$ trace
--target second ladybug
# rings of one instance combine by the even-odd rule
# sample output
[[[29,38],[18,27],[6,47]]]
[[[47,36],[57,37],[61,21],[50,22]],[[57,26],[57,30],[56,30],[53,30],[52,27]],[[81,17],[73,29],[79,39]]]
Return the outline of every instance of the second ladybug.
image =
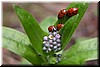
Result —
[[[67,13],[66,9],[64,9],[60,10],[60,12],[58,14],[58,19],[62,19]]]
[[[58,32],[64,25],[65,24],[58,24],[57,27]]]
[[[48,29],[49,32],[54,32],[52,31],[56,30],[54,26],[49,26]]]
[[[78,8],[71,8],[67,11],[67,15],[70,16],[76,15],[78,12]]]

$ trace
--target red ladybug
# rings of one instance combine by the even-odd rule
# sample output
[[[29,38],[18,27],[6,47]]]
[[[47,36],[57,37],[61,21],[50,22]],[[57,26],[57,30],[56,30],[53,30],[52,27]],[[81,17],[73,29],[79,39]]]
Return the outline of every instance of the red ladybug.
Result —
[[[51,32],[55,30],[55,27],[53,26],[49,26],[48,29],[49,32]]]
[[[65,24],[58,24],[57,27],[58,32],[64,25]]]
[[[67,11],[67,15],[70,16],[76,15],[78,12],[78,8],[71,8]]]
[[[60,10],[60,12],[58,14],[58,19],[62,19],[67,13],[66,9],[64,9]]]

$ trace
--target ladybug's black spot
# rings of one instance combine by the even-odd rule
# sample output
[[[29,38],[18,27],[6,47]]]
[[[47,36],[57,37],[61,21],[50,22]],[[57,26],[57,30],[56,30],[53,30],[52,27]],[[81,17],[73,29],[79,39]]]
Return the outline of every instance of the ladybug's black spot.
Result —
[[[72,15],[75,15],[75,12],[72,12]]]
[[[63,12],[60,13],[63,14]]]

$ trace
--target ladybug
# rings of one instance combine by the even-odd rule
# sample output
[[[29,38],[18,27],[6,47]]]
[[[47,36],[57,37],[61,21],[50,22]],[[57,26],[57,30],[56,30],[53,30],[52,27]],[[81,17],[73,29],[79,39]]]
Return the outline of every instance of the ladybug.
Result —
[[[52,31],[56,30],[54,26],[49,26],[48,29],[49,32],[54,32]]]
[[[78,8],[71,8],[67,11],[67,15],[70,16],[76,15],[78,12]]]
[[[58,32],[64,25],[65,24],[58,24],[57,27]]]
[[[64,9],[60,10],[60,12],[58,14],[58,19],[62,19],[67,13],[66,9]]]

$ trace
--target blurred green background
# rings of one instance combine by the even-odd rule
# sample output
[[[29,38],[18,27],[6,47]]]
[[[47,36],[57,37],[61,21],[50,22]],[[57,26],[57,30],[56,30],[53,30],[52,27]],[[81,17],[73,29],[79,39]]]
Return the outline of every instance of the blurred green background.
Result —
[[[47,17],[52,16],[56,16],[57,18],[57,13],[62,9],[66,8],[70,3],[71,2],[43,2],[45,3],[38,2],[34,3],[36,2],[28,2],[30,3],[26,2],[25,3],[21,2],[22,3],[3,2],[2,5],[2,11],[3,15],[2,13],[3,24],[1,25],[6,26],[12,28],[13,28],[24,33],[25,33],[24,29],[22,27],[18,18],[13,9],[13,4],[17,4],[23,8],[28,11],[36,18],[38,22],[40,22]],[[87,38],[85,39],[89,38],[98,37],[98,11],[97,13],[98,9],[98,3],[94,2],[96,3],[91,2],[86,13],[85,14],[82,20],[81,21],[81,22],[74,34],[67,48],[68,48],[77,41],[83,38]],[[3,64],[19,64],[24,63],[26,62],[21,62],[22,57],[19,56],[3,48]],[[89,65],[90,65],[93,64],[91,65],[96,64],[96,65],[98,64],[97,60],[93,60],[95,61],[89,61],[85,63]]]

